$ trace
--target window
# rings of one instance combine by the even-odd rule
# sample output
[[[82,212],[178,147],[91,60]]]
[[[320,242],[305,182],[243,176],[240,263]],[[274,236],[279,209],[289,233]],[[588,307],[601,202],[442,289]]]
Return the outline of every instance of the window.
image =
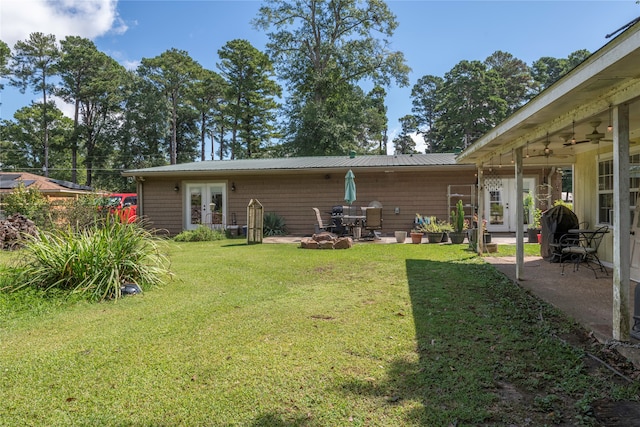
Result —
[[[604,160],[600,160],[598,166],[598,211],[597,220],[599,224],[607,224],[612,225],[613,219],[614,180],[613,171],[613,159],[608,159]],[[634,173],[630,173],[630,207],[634,209],[640,189],[640,174]],[[630,169],[633,170],[635,166],[640,165],[640,154],[632,154],[630,157]]]

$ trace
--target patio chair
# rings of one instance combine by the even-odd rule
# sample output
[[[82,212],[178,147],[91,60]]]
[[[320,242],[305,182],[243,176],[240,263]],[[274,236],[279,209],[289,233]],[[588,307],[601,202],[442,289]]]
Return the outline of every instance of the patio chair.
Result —
[[[595,230],[582,230],[578,236],[569,234],[562,237],[561,242],[567,245],[562,247],[562,274],[564,274],[564,267],[567,262],[572,262],[574,265],[574,271],[578,270],[580,264],[583,263],[594,272],[595,277],[597,278],[596,268],[608,275],[608,273],[598,256],[598,249],[605,234],[608,233],[608,226],[602,226]]]
[[[382,229],[382,208],[376,208],[368,207],[365,212],[365,224],[364,229],[370,232],[364,238],[372,240],[381,238],[375,232]]]
[[[317,222],[315,225],[315,234],[319,233],[323,231],[333,232],[334,226],[332,222],[328,223],[330,224],[325,225],[322,219],[319,209],[314,207],[315,208],[312,208],[315,213]]]

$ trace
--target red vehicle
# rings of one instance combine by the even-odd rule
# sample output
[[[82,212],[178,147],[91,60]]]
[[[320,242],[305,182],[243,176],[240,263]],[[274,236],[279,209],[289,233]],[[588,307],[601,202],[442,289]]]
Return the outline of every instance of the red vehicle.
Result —
[[[113,193],[108,196],[109,200],[109,206],[113,214],[117,214],[123,222],[130,223],[135,221],[137,217],[137,193]]]

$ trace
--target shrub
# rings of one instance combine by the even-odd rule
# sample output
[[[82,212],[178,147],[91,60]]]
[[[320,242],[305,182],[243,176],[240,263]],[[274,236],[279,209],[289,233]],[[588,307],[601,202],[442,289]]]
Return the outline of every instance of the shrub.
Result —
[[[23,260],[16,269],[17,273],[10,288],[17,289],[32,287],[48,290],[57,289],[81,294],[93,301],[116,298],[121,296],[121,285],[126,282],[137,283],[142,290],[161,283],[168,271],[168,259],[160,253],[159,240],[138,224],[125,224],[111,218],[102,223],[74,233],[70,228],[48,232],[41,232],[25,246]]]
[[[565,201],[561,199],[558,199],[554,201],[553,205],[554,207],[560,205],[567,207],[568,209],[573,210],[573,203],[568,201]]]
[[[7,216],[16,214],[20,214],[35,222],[40,227],[50,225],[51,221],[49,213],[50,209],[49,203],[45,196],[36,188],[27,188],[22,184],[13,189],[13,191],[3,196],[3,208]]]
[[[224,231],[211,229],[201,224],[197,229],[193,230],[187,230],[180,233],[174,237],[174,240],[180,242],[191,242],[208,241],[212,241],[221,240],[226,238]]]
[[[286,234],[286,226],[284,218],[280,216],[274,212],[267,212],[264,217],[263,228],[264,236],[278,236]]]

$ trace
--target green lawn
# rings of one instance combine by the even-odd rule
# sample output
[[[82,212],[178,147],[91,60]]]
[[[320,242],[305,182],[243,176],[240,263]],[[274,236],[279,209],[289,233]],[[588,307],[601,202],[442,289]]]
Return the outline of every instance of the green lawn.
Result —
[[[292,244],[245,245],[241,240],[198,243],[168,243],[173,279],[163,287],[108,303],[61,302],[59,298],[42,299],[31,294],[0,294],[0,425],[237,426],[356,426],[538,425],[563,421],[572,424],[592,422],[590,403],[596,399],[628,399],[639,394],[638,384],[622,384],[608,371],[586,369],[582,350],[567,345],[576,329],[556,312],[510,282],[461,245],[397,245],[359,244],[348,250],[305,251]],[[4,263],[18,254],[0,254]]]

